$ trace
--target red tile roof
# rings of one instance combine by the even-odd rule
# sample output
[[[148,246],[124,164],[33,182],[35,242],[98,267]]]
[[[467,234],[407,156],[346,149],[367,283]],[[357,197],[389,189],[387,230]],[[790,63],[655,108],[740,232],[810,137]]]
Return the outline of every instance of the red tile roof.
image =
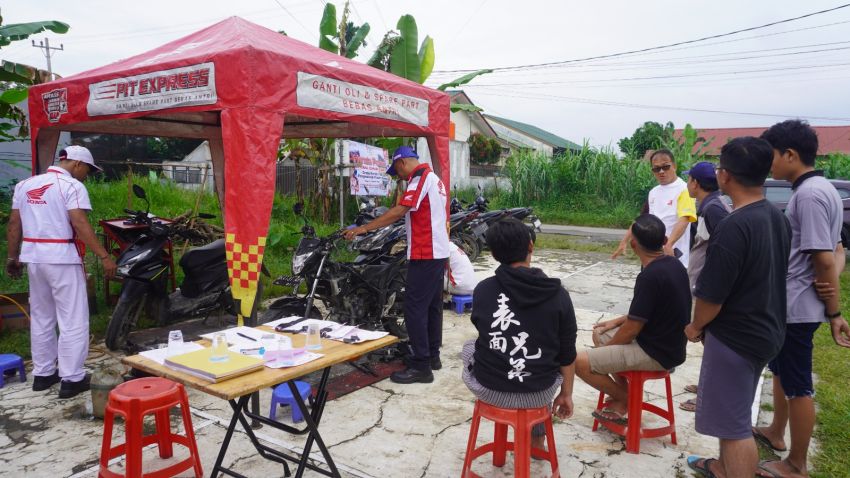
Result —
[[[813,126],[818,136],[819,142],[818,156],[836,152],[850,154],[850,126]],[[760,136],[768,127],[754,127],[752,128],[721,128],[697,129],[699,136],[707,140],[714,138],[704,152],[711,156],[718,156],[723,145],[730,139],[742,136]],[[677,139],[682,135],[682,129],[677,129],[674,134]]]

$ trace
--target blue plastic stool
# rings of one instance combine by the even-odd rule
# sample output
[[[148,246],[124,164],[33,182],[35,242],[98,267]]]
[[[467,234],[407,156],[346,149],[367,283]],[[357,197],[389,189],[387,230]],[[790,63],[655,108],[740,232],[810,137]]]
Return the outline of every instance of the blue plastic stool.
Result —
[[[8,370],[17,370],[19,374],[21,383],[26,382],[26,374],[23,360],[20,356],[13,354],[0,354],[0,389],[5,385],[5,372]]]
[[[451,300],[454,307],[456,313],[460,314],[464,313],[466,306],[468,305],[471,311],[473,298],[471,295],[453,295]]]
[[[292,420],[295,424],[304,420],[302,413],[293,397],[288,383],[284,383],[276,386],[273,391],[269,415],[269,419],[276,420],[277,405],[286,406],[290,406]],[[302,400],[307,400],[311,392],[311,387],[309,383],[301,381],[294,382]]]

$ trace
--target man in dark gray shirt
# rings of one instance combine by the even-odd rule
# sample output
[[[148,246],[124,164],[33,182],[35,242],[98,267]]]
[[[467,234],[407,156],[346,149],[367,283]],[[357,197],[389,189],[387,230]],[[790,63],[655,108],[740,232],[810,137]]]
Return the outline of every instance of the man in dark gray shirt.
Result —
[[[815,131],[802,120],[788,120],[770,127],[761,137],[772,144],[774,156],[772,170],[774,178],[791,181],[793,193],[785,212],[791,224],[792,238],[787,278],[787,324],[785,340],[779,355],[768,364],[774,376],[773,385],[774,416],[770,426],[752,428],[757,440],[776,451],[786,451],[785,430],[790,421],[791,442],[788,456],[782,461],[761,462],[760,467],[770,476],[807,477],[807,453],[815,422],[814,389],[812,377],[813,337],[820,324],[829,321],[835,343],[850,348],[850,328],[841,313],[839,299],[839,277],[844,261],[844,249],[840,242],[840,233],[843,221],[843,208],[839,194],[822,172],[813,170],[819,143]],[[815,282],[827,284],[837,292],[823,299],[816,293]]]
[[[719,438],[720,444],[720,459],[689,456],[688,465],[705,476],[752,477],[757,470],[758,454],[751,427],[751,408],[762,369],[779,351],[784,339],[786,307],[785,279],[790,248],[790,225],[782,213],[764,198],[763,183],[772,165],[772,148],[766,141],[751,137],[734,138],[721,149],[717,178],[721,190],[732,198],[734,211],[720,222],[711,239],[704,266],[694,290],[695,304],[693,320],[684,331],[691,342],[704,341],[704,351],[699,380],[695,426],[698,433]]]

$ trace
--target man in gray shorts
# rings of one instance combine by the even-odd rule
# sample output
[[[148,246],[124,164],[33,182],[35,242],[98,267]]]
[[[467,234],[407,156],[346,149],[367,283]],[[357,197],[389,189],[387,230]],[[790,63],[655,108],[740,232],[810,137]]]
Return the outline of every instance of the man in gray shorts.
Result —
[[[600,420],[616,423],[625,423],[627,408],[627,383],[615,373],[632,370],[653,371],[668,370],[685,362],[687,342],[683,332],[690,319],[691,295],[687,271],[678,259],[664,254],[663,247],[666,241],[664,223],[654,215],[644,214],[637,218],[630,228],[630,245],[641,261],[643,269],[636,279],[633,298],[628,315],[596,324],[593,333],[594,348],[580,353],[576,360],[576,375],[593,387],[605,393],[610,399],[605,409],[593,411],[593,416]]]
[[[766,141],[751,136],[734,139],[722,147],[717,170],[719,188],[733,200],[734,211],[719,223],[709,243],[705,263],[694,290],[695,304],[693,321],[684,331],[691,342],[704,341],[704,351],[698,389],[695,427],[699,433],[720,438],[720,459],[691,456],[687,459],[689,467],[708,477],[750,478],[757,472],[758,454],[751,428],[751,408],[760,374],[766,364],[779,352],[785,333],[786,293],[785,282],[790,246],[790,226],[783,213],[765,199],[762,185],[771,168],[774,151]]]
[[[800,120],[787,120],[771,127],[762,135],[774,148],[773,177],[791,181],[793,193],[786,210],[793,231],[787,278],[787,324],[785,341],[778,356],[768,364],[773,374],[773,392],[774,414],[770,426],[753,429],[754,438],[776,451],[786,451],[785,431],[790,419],[791,442],[788,456],[783,460],[764,462],[760,465],[766,476],[807,477],[807,452],[815,423],[814,388],[812,377],[813,335],[822,323],[829,322],[834,340],[839,346],[850,347],[850,328],[840,311],[839,276],[844,264],[844,250],[840,242],[843,214],[841,198],[833,185],[814,169],[818,146],[818,136],[808,124]],[[836,292],[826,297],[818,297],[815,282],[827,285]]]

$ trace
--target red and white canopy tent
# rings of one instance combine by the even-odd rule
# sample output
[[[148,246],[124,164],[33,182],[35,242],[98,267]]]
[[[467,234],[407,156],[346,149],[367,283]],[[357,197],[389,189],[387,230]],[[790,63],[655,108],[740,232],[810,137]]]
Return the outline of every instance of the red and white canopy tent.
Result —
[[[249,316],[253,308],[268,229],[274,192],[275,164],[280,138],[413,137],[426,137],[436,173],[449,185],[449,95],[292,39],[237,17],[233,17],[148,52],[109,65],[31,88],[29,98],[34,174],[40,173],[53,163],[60,131],[194,138],[209,140],[216,186],[223,207],[228,267],[234,298],[240,302],[242,316]]]

